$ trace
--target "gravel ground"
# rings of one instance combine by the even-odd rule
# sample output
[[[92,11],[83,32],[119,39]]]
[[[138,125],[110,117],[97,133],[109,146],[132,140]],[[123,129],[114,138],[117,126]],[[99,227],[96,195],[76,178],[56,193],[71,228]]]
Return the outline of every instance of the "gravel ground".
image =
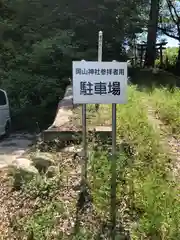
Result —
[[[72,213],[72,202],[76,203],[79,192],[76,188],[80,183],[80,165],[75,162],[72,156],[68,153],[64,153],[63,156],[59,156],[59,159],[62,159],[61,164],[62,169],[68,168],[68,179],[66,175],[62,178],[61,187],[57,188],[55,192],[53,189],[52,196],[50,199],[44,199],[39,196],[34,198],[32,194],[22,190],[15,190],[13,187],[12,180],[9,176],[9,172],[8,168],[1,169],[0,176],[0,240],[23,240],[28,239],[27,235],[19,225],[17,221],[25,217],[29,217],[38,212],[40,209],[54,201],[59,201],[63,202],[66,210],[68,211],[63,214],[67,215],[67,219],[63,219],[63,220],[59,217],[57,224],[58,224],[58,230],[60,230],[67,233],[72,231],[74,220],[75,222],[76,207],[75,203],[73,211]]]
[[[26,152],[29,148],[33,141],[34,137],[34,135],[26,133],[16,133],[11,135],[7,138],[2,138],[0,142],[0,168],[3,168],[9,165],[17,158],[25,154]]]

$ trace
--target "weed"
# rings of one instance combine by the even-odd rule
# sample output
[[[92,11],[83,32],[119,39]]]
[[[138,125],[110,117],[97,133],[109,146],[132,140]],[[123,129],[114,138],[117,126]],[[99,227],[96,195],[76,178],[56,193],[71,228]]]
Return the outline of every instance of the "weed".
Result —
[[[64,211],[64,207],[62,202],[53,202],[51,203],[50,203],[33,214],[30,218],[26,219],[27,218],[22,219],[19,221],[19,225],[24,225],[24,221],[26,221],[26,225],[23,228],[24,232],[25,232],[27,237],[33,236],[33,238],[30,238],[36,240],[43,239],[54,239],[55,236],[57,240],[62,234],[61,231],[59,231],[57,227],[59,222],[59,216],[63,217]]]
[[[32,198],[35,199],[38,197],[42,199],[49,199],[49,200],[55,195],[57,190],[60,188],[61,184],[61,178],[58,178],[57,176],[54,178],[47,178],[46,176],[42,176],[39,175],[35,176],[28,182],[25,182],[22,187],[22,190],[28,195]]]
[[[118,142],[123,142],[124,150],[118,158],[117,163],[117,221],[124,225],[128,230],[132,239],[174,239],[175,236],[179,236],[179,221],[180,215],[179,211],[180,205],[180,200],[178,196],[177,185],[170,180],[169,159],[168,153],[164,153],[160,140],[160,136],[154,130],[151,124],[148,120],[147,111],[143,105],[142,97],[144,97],[143,93],[138,92],[135,87],[130,87],[129,92],[129,100],[128,105],[117,106],[117,130]],[[93,155],[93,160],[90,161],[91,166],[93,199],[98,213],[105,219],[109,219],[110,189],[110,178],[111,174],[110,169],[111,162],[108,157],[107,153],[101,151]],[[132,150],[127,153],[127,148]],[[111,109],[109,106],[109,114]]]
[[[180,135],[180,109],[180,91],[178,88],[174,88],[173,91],[169,91],[169,90],[165,88],[160,88],[162,89],[155,89],[150,97],[150,100],[155,108],[156,112],[160,118],[164,123],[165,124],[167,124],[173,134],[178,135]]]
[[[143,103],[143,98],[155,99],[151,102],[158,106],[160,116],[166,114],[169,120],[169,124],[178,131],[179,114],[177,110],[179,106],[178,104],[179,92],[175,90],[173,94],[165,90],[155,90],[150,97],[145,93],[137,91],[136,87],[130,86],[128,92],[128,104],[117,106],[117,147],[116,170],[116,238],[137,240],[141,239],[166,240],[180,239],[180,201],[178,184],[173,181],[170,171],[169,164],[169,153],[164,151],[159,133],[155,131],[147,116],[147,110]],[[30,180],[25,181],[21,190],[36,200],[41,199],[45,205],[41,204],[33,213],[19,220],[19,224],[28,235],[33,235],[33,239],[71,239],[75,240],[88,239],[110,239],[111,229],[111,213],[110,209],[111,197],[111,179],[112,171],[111,166],[113,159],[110,152],[110,146],[99,139],[91,139],[88,146],[90,151],[88,165],[88,177],[90,192],[93,201],[79,218],[79,227],[74,232],[77,218],[76,202],[78,193],[72,190],[72,186],[80,179],[80,175],[75,173],[78,163],[68,158],[61,162],[62,171],[52,178],[47,178],[46,175],[39,175]],[[111,122],[111,105],[101,106],[98,114],[96,114],[94,106],[89,105],[88,109],[89,113],[89,117],[88,124],[98,125],[106,121]],[[65,188],[62,186],[68,183],[71,187]],[[93,122],[90,118],[90,113],[93,113]]]

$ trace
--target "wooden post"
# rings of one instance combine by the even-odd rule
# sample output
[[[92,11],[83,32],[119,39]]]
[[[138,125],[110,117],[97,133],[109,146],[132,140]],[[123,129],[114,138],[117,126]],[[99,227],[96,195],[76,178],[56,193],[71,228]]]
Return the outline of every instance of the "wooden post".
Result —
[[[162,49],[162,45],[160,45],[160,67],[162,67],[163,63],[163,58]]]
[[[135,48],[134,51],[135,49],[134,54],[134,63],[135,67],[137,64],[137,46],[135,44]]]
[[[140,67],[142,67],[143,55],[143,45],[141,45],[140,54]]]

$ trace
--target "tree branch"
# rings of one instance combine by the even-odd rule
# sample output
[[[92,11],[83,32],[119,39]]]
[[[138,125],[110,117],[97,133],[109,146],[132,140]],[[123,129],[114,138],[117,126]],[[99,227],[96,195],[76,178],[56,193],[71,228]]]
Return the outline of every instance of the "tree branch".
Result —
[[[168,7],[170,12],[171,17],[175,24],[176,24],[178,23],[178,19],[177,20],[175,18],[172,11],[172,7],[174,10],[174,7],[171,1],[172,0],[166,0],[167,2]],[[177,12],[175,12],[175,16],[177,14]],[[180,18],[178,17],[176,16],[178,18]]]
[[[167,0],[167,2],[170,7],[171,8],[172,8],[174,12],[177,19],[177,24],[179,21],[179,16],[174,5],[173,4],[171,0]]]
[[[180,41],[180,37],[172,35],[173,34],[168,33],[166,29],[159,27],[158,26],[158,30],[163,31],[161,32],[169,37],[177,40]]]
[[[180,35],[180,25],[179,27],[180,18],[177,12],[175,7],[172,2],[172,0],[167,0],[168,5],[169,7],[169,11],[171,8],[172,17],[173,15],[173,21],[175,19],[173,14],[172,11],[173,8],[174,13],[176,17],[176,18],[175,22],[177,27],[179,37]]]

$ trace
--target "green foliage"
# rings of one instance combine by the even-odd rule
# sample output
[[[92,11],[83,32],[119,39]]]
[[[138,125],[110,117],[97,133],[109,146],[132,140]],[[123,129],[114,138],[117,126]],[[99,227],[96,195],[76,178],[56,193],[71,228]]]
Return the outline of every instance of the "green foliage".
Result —
[[[139,224],[136,235],[139,237],[146,234],[152,238],[161,239],[176,239],[176,237],[180,236],[180,232],[178,228],[179,220],[178,221],[179,216],[179,212],[180,206],[179,201],[177,198],[177,190],[173,183],[169,182],[165,182],[161,175],[154,172],[145,177],[143,184],[139,180],[134,184],[135,186],[136,197],[135,201],[136,207],[140,210],[144,209],[141,218]],[[177,207],[172,207],[175,205]]]
[[[119,204],[116,211],[117,217],[117,225],[122,224],[121,230],[124,227],[129,230],[131,239],[166,239],[164,240],[176,239],[180,234],[179,227],[179,212],[180,206],[178,190],[178,185],[173,181],[169,172],[169,157],[167,152],[162,147],[159,133],[154,131],[154,129],[147,117],[147,111],[143,103],[145,97],[148,97],[143,93],[138,92],[132,86],[129,90],[129,100],[127,105],[118,106],[117,111],[117,130],[118,142],[124,140],[123,149],[121,149],[121,154],[117,160],[117,201]],[[92,160],[90,161],[92,176],[90,176],[92,183],[93,198],[95,202],[96,209],[103,219],[107,219],[107,214],[109,217],[110,189],[111,167],[111,162],[107,153],[102,151],[93,155]],[[111,112],[109,108],[109,117]]]
[[[156,112],[160,118],[164,123],[168,125],[171,130],[172,133],[180,136],[180,124],[179,126],[180,118],[180,114],[179,110],[180,106],[180,93],[178,88],[176,88],[171,91],[170,91],[167,89],[155,89],[152,94],[152,103],[153,103],[156,110]]]
[[[142,8],[147,5],[147,0],[130,0],[126,2],[116,0],[84,3],[80,1],[66,3],[65,1],[58,2],[57,0],[49,1],[48,0],[35,2],[34,1],[4,0],[0,2],[0,44],[1,50],[0,57],[1,67],[0,72],[2,73],[0,78],[3,88],[8,91],[12,110],[13,121],[15,128],[33,129],[37,120],[42,128],[53,122],[58,99],[62,97],[65,88],[68,83],[67,78],[71,76],[72,60],[81,59],[93,60],[97,59],[97,35],[99,30],[103,30],[104,34],[103,57],[104,60],[117,60],[126,59],[126,55],[124,43],[130,41],[136,32],[141,32],[144,25],[142,14]]]
[[[147,239],[155,239],[174,240],[180,237],[180,209],[179,188],[178,183],[175,178],[172,178],[172,173],[169,150],[162,142],[161,130],[154,128],[153,123],[148,117],[147,106],[147,102],[150,102],[154,107],[157,99],[163,99],[164,109],[174,116],[172,112],[169,112],[170,107],[166,108],[169,101],[171,106],[176,105],[173,112],[178,112],[178,101],[179,93],[177,89],[172,93],[157,89],[150,95],[144,92],[138,91],[136,87],[132,86],[128,90],[128,104],[120,105],[117,106],[117,130],[116,187],[116,193],[117,197],[116,206],[117,227],[116,235],[116,239],[126,239],[128,235],[132,240]],[[24,233],[23,237],[28,237],[33,233],[34,239],[71,239],[111,239],[110,234],[110,199],[112,168],[113,159],[110,153],[111,149],[111,145],[103,143],[98,138],[98,144],[94,138],[88,145],[90,150],[88,164],[88,189],[92,197],[93,201],[88,200],[85,209],[88,211],[79,211],[78,216],[76,211],[79,189],[75,190],[76,185],[80,180],[80,173],[81,165],[72,158],[71,160],[69,153],[62,155],[61,162],[61,169],[60,174],[52,178],[47,178],[42,174],[30,179],[25,179],[24,183],[21,188],[21,193],[33,201],[33,206],[36,206],[31,213],[19,218],[16,223],[15,229],[19,229],[19,233]],[[97,117],[92,116],[95,126],[95,121],[103,123],[107,120],[107,115],[111,120],[111,106],[107,105],[102,105]],[[93,112],[91,104],[87,110]],[[79,219],[79,227],[76,226],[78,217]],[[20,238],[21,235],[16,235]]]
[[[10,100],[11,113],[13,122],[13,126],[17,129],[25,129],[34,130],[36,127],[36,122],[39,122],[40,127],[47,127],[46,123],[51,123],[53,114],[55,116],[56,106],[60,96],[64,95],[64,89],[67,83],[61,81],[57,78],[49,78],[44,75],[39,75],[15,70],[13,70],[3,74],[5,75],[2,77],[1,84],[2,88],[6,89]],[[43,120],[46,119],[46,122]]]
[[[26,236],[29,237],[33,235],[33,240],[44,239],[52,239],[53,236],[55,240],[56,239],[61,239],[59,238],[63,236],[63,233],[62,233],[56,229],[55,230],[56,223],[57,225],[58,214],[63,215],[64,209],[63,203],[58,201],[56,202],[50,203],[50,204],[44,207],[43,207],[29,219],[26,223],[24,230],[26,232]],[[26,219],[22,219],[24,220],[18,223],[23,225],[23,221]]]
[[[48,178],[45,176],[43,176],[39,175],[35,176],[28,181],[27,180],[25,181],[24,182],[21,188],[25,193],[27,196],[31,196],[32,199],[40,198],[41,199],[47,200],[51,200],[54,195],[60,186],[61,181],[61,177],[57,174],[54,178]]]
[[[177,47],[168,47],[164,52],[164,56],[167,56],[170,64],[175,65],[176,61],[176,59],[178,55],[179,48]]]
[[[166,70],[174,73],[178,75],[179,75],[177,70],[177,61],[178,57],[179,47],[170,47],[166,48],[163,52],[163,62],[162,66],[160,66],[160,59],[156,59],[155,64],[157,67],[162,67]]]

